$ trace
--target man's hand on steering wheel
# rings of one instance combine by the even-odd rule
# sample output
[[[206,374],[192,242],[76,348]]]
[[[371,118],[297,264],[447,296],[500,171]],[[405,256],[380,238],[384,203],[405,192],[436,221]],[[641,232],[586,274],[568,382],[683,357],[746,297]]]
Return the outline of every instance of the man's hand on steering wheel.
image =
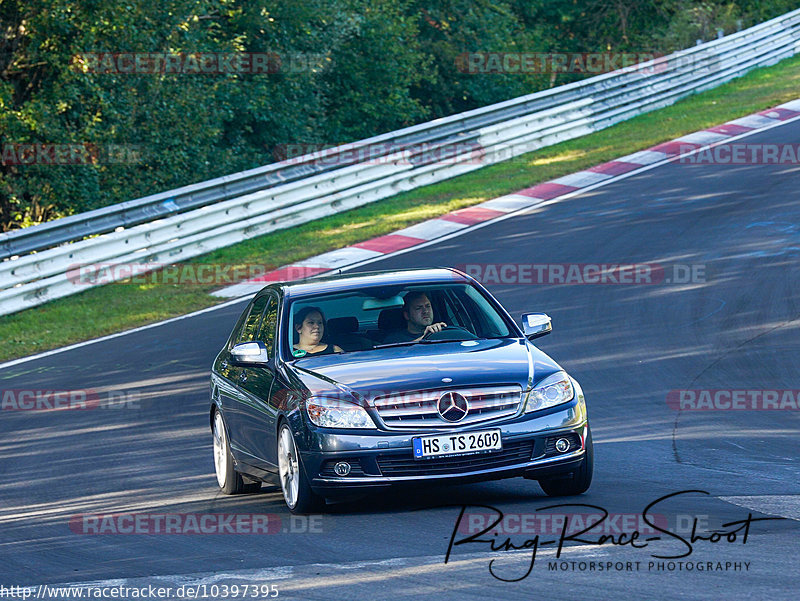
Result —
[[[439,332],[448,326],[445,322],[439,322],[427,326],[418,340],[420,340],[431,334]]]

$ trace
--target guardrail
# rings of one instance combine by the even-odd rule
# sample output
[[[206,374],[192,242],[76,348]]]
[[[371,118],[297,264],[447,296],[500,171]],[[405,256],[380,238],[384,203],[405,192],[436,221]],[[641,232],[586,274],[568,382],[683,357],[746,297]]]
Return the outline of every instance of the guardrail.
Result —
[[[327,216],[508,159],[530,151],[599,130],[632,117],[668,105],[685,96],[715,87],[758,67],[771,65],[800,51],[800,9],[729,36],[638,65],[324,151],[322,158],[316,153],[0,235],[0,314],[7,314],[87,289],[91,283],[76,283],[73,270],[80,264],[174,263],[260,235]],[[359,160],[359,153],[368,149],[370,160]],[[448,161],[437,160],[439,150],[448,155]],[[475,148],[480,150],[480,160],[475,161]]]

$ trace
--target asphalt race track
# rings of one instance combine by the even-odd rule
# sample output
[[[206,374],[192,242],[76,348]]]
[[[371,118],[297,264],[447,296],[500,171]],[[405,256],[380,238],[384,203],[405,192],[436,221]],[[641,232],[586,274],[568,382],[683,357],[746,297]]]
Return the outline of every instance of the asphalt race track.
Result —
[[[800,165],[693,165],[672,163],[427,247],[372,263],[362,270],[462,264],[659,263],[671,281],[654,284],[486,284],[517,319],[524,311],[545,311],[553,317],[554,332],[538,344],[581,382],[587,396],[595,444],[595,480],[587,495],[557,500],[546,498],[535,482],[519,479],[488,483],[396,491],[330,507],[325,515],[292,519],[278,489],[265,486],[259,494],[230,497],[217,492],[207,411],[209,366],[242,308],[242,303],[0,370],[0,389],[93,389],[103,400],[112,392],[119,405],[83,411],[3,411],[0,423],[0,583],[18,585],[99,582],[107,584],[276,584],[280,598],[315,599],[621,599],[795,599],[798,591],[797,561],[800,538],[800,415],[797,409],[678,411],[667,403],[670,390],[795,390],[800,389]],[[747,518],[782,517],[787,519],[752,522],[746,540],[696,541],[689,556],[671,560],[653,558],[686,554],[688,545],[667,534],[643,547],[567,542],[557,563],[553,545],[542,546],[527,578],[505,583],[489,573],[510,580],[523,577],[530,567],[531,550],[493,553],[487,543],[455,545],[449,564],[443,562],[461,505],[489,505],[512,517],[504,534],[520,547],[534,532],[513,528],[542,513],[588,514],[598,510],[578,506],[536,512],[555,503],[583,503],[605,508],[618,523],[635,520],[652,500],[687,489],[701,491],[674,496],[652,509],[666,527],[688,539],[694,518],[703,535]],[[85,534],[69,527],[73,516],[102,513],[209,514],[273,514],[274,534]],[[800,143],[800,120],[742,140],[751,143]],[[696,281],[675,283],[676,265],[695,266]]]

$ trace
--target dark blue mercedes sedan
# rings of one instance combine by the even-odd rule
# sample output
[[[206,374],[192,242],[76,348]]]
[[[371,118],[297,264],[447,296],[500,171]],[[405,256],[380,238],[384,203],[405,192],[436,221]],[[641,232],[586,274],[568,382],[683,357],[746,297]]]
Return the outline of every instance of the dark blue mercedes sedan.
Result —
[[[593,471],[593,450],[583,391],[576,381],[530,341],[551,331],[551,319],[544,313],[524,313],[519,326],[488,291],[466,274],[450,269],[420,269],[343,275],[269,285],[256,294],[243,313],[212,366],[210,419],[217,481],[223,492],[230,494],[258,490],[263,482],[279,482],[288,508],[297,514],[320,510],[327,499],[350,497],[381,487],[420,481],[475,481],[519,476],[537,480],[547,495],[578,495],[589,488]]]

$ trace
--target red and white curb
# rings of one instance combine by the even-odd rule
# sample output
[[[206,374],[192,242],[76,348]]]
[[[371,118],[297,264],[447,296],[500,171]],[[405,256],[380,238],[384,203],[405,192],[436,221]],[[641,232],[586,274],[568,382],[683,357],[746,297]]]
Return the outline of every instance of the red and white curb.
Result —
[[[769,109],[675,139],[635,153],[507,195],[437,217],[382,236],[300,261],[280,268],[253,279],[223,288],[211,294],[220,297],[234,298],[253,294],[269,283],[306,278],[380,258],[441,239],[547,202],[551,202],[589,188],[595,188],[631,175],[637,172],[717,144],[773,127],[787,120],[800,117],[800,98]]]

